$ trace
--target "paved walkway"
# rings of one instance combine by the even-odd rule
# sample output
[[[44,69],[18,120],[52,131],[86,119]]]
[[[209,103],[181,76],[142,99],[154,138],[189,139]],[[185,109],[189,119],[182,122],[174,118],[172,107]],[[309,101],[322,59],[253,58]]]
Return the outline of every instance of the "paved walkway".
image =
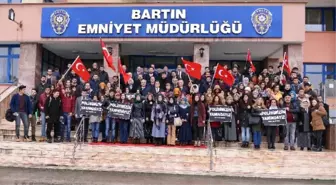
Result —
[[[244,178],[215,177],[203,176],[189,176],[175,175],[153,174],[126,173],[110,172],[98,172],[80,171],[58,170],[23,169],[21,168],[0,168],[0,184],[12,185],[16,184],[43,185],[121,185],[193,185],[269,185],[334,185],[336,181],[324,181],[302,180],[290,180],[268,179]]]

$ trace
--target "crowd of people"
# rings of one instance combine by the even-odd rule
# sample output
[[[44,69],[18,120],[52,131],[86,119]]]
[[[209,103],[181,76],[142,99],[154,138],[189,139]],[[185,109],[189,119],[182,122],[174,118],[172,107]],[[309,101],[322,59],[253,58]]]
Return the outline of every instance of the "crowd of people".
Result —
[[[224,66],[234,76],[235,80],[232,87],[219,80],[213,78],[216,66],[212,68],[206,67],[205,71],[200,80],[190,79],[179,64],[175,70],[169,70],[167,66],[162,69],[156,69],[154,64],[147,68],[138,67],[134,73],[129,72],[131,78],[125,83],[122,75],[117,75],[110,78],[103,66],[98,67],[97,63],[93,63],[92,68],[89,69],[91,77],[90,82],[83,82],[73,71],[63,77],[58,70],[49,69],[46,75],[41,77],[41,82],[31,92],[29,96],[25,93],[26,86],[19,86],[19,93],[13,96],[9,106],[16,117],[16,139],[20,142],[20,119],[24,126],[24,140],[36,141],[36,122],[41,122],[41,142],[71,142],[71,131],[73,126],[77,125],[84,116],[84,142],[88,141],[89,125],[92,132],[91,142],[97,142],[100,137],[102,142],[139,143],[144,142],[159,145],[188,145],[201,146],[204,142],[208,121],[210,125],[214,144],[218,146],[218,141],[237,142],[242,141],[241,147],[247,148],[252,142],[255,149],[260,149],[262,136],[267,135],[268,149],[275,149],[275,142],[284,143],[284,150],[295,150],[295,145],[301,149],[321,151],[325,142],[325,133],[328,117],[328,106],[318,94],[312,90],[311,84],[307,76],[302,77],[297,68],[293,68],[289,74],[282,70],[281,64],[276,71],[271,65],[257,74],[249,67],[242,69],[235,64],[231,70]],[[281,126],[263,126],[262,121],[258,124],[250,124],[253,114],[261,109],[277,109],[286,108],[287,125]],[[224,105],[232,107],[232,121],[227,123],[209,121],[207,108],[211,105]],[[133,110],[129,119],[117,119],[109,116],[106,109],[111,102],[133,103]],[[81,115],[81,103],[82,99],[90,99],[101,101],[105,111],[101,116],[91,115]],[[32,129],[30,138],[28,131],[30,126]],[[54,137],[50,136],[54,129]],[[122,67],[127,71],[127,66]],[[278,135],[279,140],[275,141]]]

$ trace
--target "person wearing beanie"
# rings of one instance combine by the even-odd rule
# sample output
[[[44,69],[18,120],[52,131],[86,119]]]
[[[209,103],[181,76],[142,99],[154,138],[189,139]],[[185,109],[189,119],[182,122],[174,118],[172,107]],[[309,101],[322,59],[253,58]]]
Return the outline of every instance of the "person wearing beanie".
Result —
[[[168,126],[167,144],[168,145],[170,146],[174,146],[176,141],[176,126],[174,125],[175,121],[179,116],[179,106],[178,106],[174,97],[170,97],[168,98],[167,109],[167,116],[166,123]]]

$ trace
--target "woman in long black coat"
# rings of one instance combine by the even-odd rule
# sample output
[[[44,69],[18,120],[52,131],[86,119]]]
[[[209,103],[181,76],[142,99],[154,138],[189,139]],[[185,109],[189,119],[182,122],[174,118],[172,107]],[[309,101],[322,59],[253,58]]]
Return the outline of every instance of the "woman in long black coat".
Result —
[[[145,103],[145,117],[144,130],[144,134],[146,139],[146,143],[148,144],[152,144],[153,142],[152,132],[153,122],[151,119],[151,116],[152,108],[155,102],[152,94],[148,94]]]
[[[308,99],[306,99],[301,102],[301,115],[300,113],[301,119],[300,119],[301,121],[299,125],[298,124],[298,129],[297,146],[300,147],[301,150],[304,150],[305,146],[309,151],[311,148],[311,135],[310,133],[312,129],[310,124],[311,120],[310,103]]]

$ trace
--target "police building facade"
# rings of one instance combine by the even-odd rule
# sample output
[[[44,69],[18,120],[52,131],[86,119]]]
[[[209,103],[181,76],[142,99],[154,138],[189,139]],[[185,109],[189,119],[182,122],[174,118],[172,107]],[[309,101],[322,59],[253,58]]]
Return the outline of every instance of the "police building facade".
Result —
[[[17,79],[22,83],[32,87],[38,82],[42,73],[48,69],[58,67],[63,71],[79,54],[88,68],[93,62],[104,63],[99,42],[100,37],[111,48],[115,63],[120,56],[123,63],[127,65],[130,70],[134,70],[138,66],[147,67],[151,64],[155,64],[157,68],[167,66],[172,69],[181,63],[180,58],[182,57],[199,63],[203,66],[212,66],[217,63],[228,64],[230,68],[234,64],[244,67],[246,52],[250,48],[253,61],[259,71],[270,65],[277,67],[282,60],[284,52],[288,53],[290,65],[304,71],[304,45],[306,33],[305,15],[306,7],[306,1],[279,1],[271,3],[256,2],[248,3],[237,0],[237,2],[221,3],[143,3],[138,4],[132,3],[125,4],[101,3],[80,4],[58,3],[51,4],[39,3],[5,4],[0,6],[0,21],[3,26],[0,37],[0,59],[4,74],[0,75],[1,83],[10,83]],[[8,20],[8,9],[15,11],[15,22]]]

